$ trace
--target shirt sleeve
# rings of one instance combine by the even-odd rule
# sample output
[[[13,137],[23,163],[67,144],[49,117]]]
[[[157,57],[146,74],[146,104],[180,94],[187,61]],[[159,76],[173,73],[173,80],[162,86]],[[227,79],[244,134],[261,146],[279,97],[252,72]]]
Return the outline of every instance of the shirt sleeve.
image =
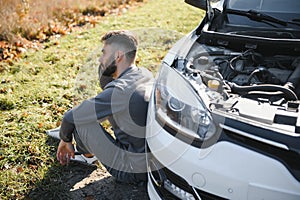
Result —
[[[116,88],[107,88],[99,94],[94,98],[89,99],[85,100],[78,106],[70,110],[65,113],[63,118],[60,130],[60,138],[66,142],[71,142],[72,140],[72,134],[74,131],[77,125],[87,124],[107,117],[108,116],[112,115],[112,105],[111,100],[113,92],[115,92]],[[113,112],[117,111],[115,108]],[[116,106],[115,104],[114,107]]]

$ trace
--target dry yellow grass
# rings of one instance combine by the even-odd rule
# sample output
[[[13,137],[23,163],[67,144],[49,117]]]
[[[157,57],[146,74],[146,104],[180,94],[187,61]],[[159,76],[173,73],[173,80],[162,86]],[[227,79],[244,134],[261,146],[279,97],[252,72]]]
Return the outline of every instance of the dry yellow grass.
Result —
[[[63,34],[69,30],[71,26],[85,24],[87,20],[83,16],[92,15],[105,15],[110,10],[118,7],[121,5],[127,5],[133,2],[140,2],[144,0],[65,0],[0,0],[0,40],[9,41],[11,44],[21,37],[31,40],[37,39],[38,40],[44,40],[45,36],[58,33]]]
[[[58,34],[63,35],[73,32],[74,27],[82,26],[88,23],[92,28],[97,24],[102,17],[113,12],[117,12],[137,2],[142,2],[146,0],[0,0],[0,62],[3,61],[11,65],[13,61],[17,58],[28,48],[37,48],[41,42],[48,41],[50,36]],[[0,73],[4,68],[0,66]]]

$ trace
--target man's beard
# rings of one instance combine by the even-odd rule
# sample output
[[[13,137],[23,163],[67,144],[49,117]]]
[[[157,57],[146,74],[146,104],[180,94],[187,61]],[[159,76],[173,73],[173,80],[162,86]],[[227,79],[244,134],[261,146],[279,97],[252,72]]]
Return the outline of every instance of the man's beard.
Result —
[[[113,74],[116,70],[116,68],[115,61],[114,61],[103,71],[102,72],[103,66],[103,65],[101,62],[98,68],[98,73],[100,85],[100,86],[103,90],[105,86],[110,82],[114,80],[112,76]]]
[[[103,64],[100,64],[99,68],[100,74],[98,75],[102,76],[100,75],[107,76],[112,76],[115,72],[117,68],[115,60],[113,60],[110,65],[109,64],[103,72],[102,73],[102,68]]]

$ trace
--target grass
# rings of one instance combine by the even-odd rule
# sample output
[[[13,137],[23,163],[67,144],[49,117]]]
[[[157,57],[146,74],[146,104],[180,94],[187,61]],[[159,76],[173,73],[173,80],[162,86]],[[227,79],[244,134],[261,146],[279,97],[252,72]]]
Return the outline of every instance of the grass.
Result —
[[[201,18],[203,13],[199,10],[185,4],[180,0],[165,0],[161,1],[150,0],[137,7],[132,8],[122,15],[111,15],[104,17],[96,27],[91,29],[83,28],[63,37],[54,38],[44,44],[44,48],[39,50],[30,50],[23,54],[21,59],[10,64],[0,62],[0,108],[1,112],[0,119],[0,199],[62,199],[67,198],[68,192],[61,177],[65,174],[67,169],[58,165],[55,159],[57,142],[47,136],[45,130],[58,126],[65,111],[71,108],[85,98],[93,96],[100,90],[97,84],[97,59],[101,45],[100,36],[108,30],[117,29],[128,29],[133,31],[140,37],[140,47],[137,59],[137,65],[149,68],[153,73],[157,71],[159,64],[169,48],[182,36],[196,27]]]

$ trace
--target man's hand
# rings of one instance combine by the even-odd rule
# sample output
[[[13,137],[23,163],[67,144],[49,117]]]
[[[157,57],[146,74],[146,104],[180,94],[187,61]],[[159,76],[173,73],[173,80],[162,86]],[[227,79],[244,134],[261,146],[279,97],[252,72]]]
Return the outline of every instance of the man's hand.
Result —
[[[69,163],[71,157],[75,159],[74,148],[71,142],[65,142],[62,140],[61,140],[58,147],[57,154],[56,153],[57,158],[61,165],[65,165]]]

